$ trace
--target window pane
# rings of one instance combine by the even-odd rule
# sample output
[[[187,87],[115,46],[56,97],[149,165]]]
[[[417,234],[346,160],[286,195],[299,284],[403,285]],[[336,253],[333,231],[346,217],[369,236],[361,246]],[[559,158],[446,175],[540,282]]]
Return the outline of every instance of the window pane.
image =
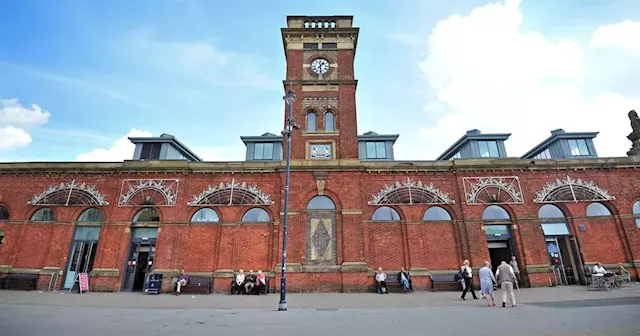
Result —
[[[312,112],[309,112],[307,116],[307,130],[310,131],[315,131],[316,129],[316,114]]]
[[[483,215],[483,220],[510,220],[510,217],[507,211],[503,208],[499,206],[495,205],[490,205],[484,210]]]
[[[101,228],[99,227],[78,227],[74,235],[74,240],[97,241],[99,238]]]
[[[485,235],[500,236],[507,236],[510,234],[508,225],[485,225],[484,228]]]
[[[56,220],[54,211],[50,208],[41,208],[34,213],[31,218],[31,221],[52,222]]]
[[[0,205],[0,220],[9,220],[9,211],[7,207],[3,206]]]
[[[497,143],[496,141],[488,141],[487,144],[488,142],[489,155],[492,157],[499,157],[499,153]]]
[[[637,216],[640,216],[640,201],[636,201],[633,206],[633,214]]]
[[[325,196],[316,196],[310,200],[307,207],[308,210],[333,210],[335,209],[335,205],[334,203],[329,197]]]
[[[259,208],[252,208],[244,214],[243,219],[242,217],[242,222],[270,222],[270,217],[267,212],[263,209]]]
[[[91,208],[86,210],[85,210],[79,217],[77,221],[80,222],[100,222],[104,221],[103,215],[101,211],[99,209],[95,208]]]
[[[545,204],[539,209],[538,216],[540,218],[564,218],[564,214],[562,212],[557,206],[550,204]]]
[[[134,238],[157,238],[158,234],[158,228],[133,228],[132,230],[131,237]]]
[[[254,146],[254,157],[252,157],[256,160],[259,160],[263,159],[264,155],[264,143],[255,143]]]
[[[578,150],[579,148],[580,155],[588,155],[590,154],[585,139],[581,139],[577,140]]]
[[[586,212],[588,217],[589,216],[611,216],[611,213],[607,207],[601,203],[595,202],[588,205]]]
[[[570,139],[572,140],[568,140],[568,142],[570,149],[571,155],[576,156],[580,155],[579,149],[577,144],[576,140]]]
[[[401,220],[399,215],[393,208],[389,207],[381,207],[377,209],[376,209],[374,213],[373,212],[372,220],[375,221],[397,221]]]
[[[480,157],[489,157],[489,151],[488,146],[486,141],[478,141],[478,145],[479,149]]]
[[[204,208],[199,210],[192,216],[191,221],[192,222],[217,222],[219,221],[219,217],[215,210],[208,208]]]
[[[386,158],[386,147],[385,142],[376,142],[376,148],[377,158],[382,159]]]
[[[335,127],[334,114],[331,112],[327,112],[325,115],[325,131],[334,131]]]
[[[543,232],[545,236],[561,236],[568,235],[570,234],[566,223],[543,223],[542,226]]]
[[[374,142],[367,142],[366,145],[367,154],[366,155],[367,158],[370,159],[376,158],[376,146]]]
[[[452,220],[450,215],[446,210],[441,207],[437,206],[433,206],[433,207],[428,208],[423,217],[423,220],[428,221],[448,221]]]
[[[273,159],[273,143],[265,143],[263,144],[264,148],[264,153],[263,157],[265,160],[269,160]]]
[[[133,222],[156,222],[160,221],[160,218],[158,213],[156,209],[152,208],[144,208],[139,211],[136,214],[133,219]]]

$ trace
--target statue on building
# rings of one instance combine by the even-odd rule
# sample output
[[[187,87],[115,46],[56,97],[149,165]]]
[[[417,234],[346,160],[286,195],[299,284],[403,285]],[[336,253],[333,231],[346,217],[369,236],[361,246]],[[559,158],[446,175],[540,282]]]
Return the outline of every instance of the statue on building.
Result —
[[[640,118],[635,110],[631,110],[628,114],[631,124],[632,130],[633,132],[637,132],[640,131]]]
[[[636,156],[636,157],[640,156],[640,118],[635,110],[631,110],[628,115],[632,129],[632,133],[626,137],[632,142],[632,147],[627,153],[628,156]]]

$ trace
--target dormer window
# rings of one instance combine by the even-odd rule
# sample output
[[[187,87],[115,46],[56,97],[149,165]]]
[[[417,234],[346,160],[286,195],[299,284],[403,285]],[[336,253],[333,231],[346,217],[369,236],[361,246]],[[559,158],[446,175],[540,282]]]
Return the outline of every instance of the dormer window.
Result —
[[[589,156],[590,154],[587,144],[585,139],[569,139],[568,142],[570,148],[570,152],[572,156]]]
[[[534,159],[551,159],[551,157],[549,149],[545,149],[545,150],[541,152],[534,157]]]
[[[162,143],[144,143],[142,146],[142,150],[140,155],[140,159],[145,160],[159,160],[160,156],[160,152]]]
[[[253,159],[256,160],[273,160],[274,144],[269,142],[264,142],[266,143],[255,143]]]
[[[479,149],[480,157],[500,157],[497,142],[498,141],[478,141],[478,145]]]
[[[369,159],[385,159],[387,158],[386,153],[386,146],[384,141],[371,141],[366,143],[366,158]]]

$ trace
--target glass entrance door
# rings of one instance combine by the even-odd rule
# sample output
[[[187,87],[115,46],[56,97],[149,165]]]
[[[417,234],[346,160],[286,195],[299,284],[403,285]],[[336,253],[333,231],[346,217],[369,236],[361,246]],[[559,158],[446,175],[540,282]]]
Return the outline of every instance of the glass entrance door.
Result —
[[[151,241],[143,242],[132,242],[129,256],[126,267],[126,276],[124,290],[127,291],[143,291],[147,288],[148,276],[152,268],[155,251],[155,240]]]
[[[75,231],[69,255],[67,261],[63,285],[63,289],[71,289],[74,285],[76,278],[79,273],[90,273],[93,267],[98,247],[98,241],[100,233],[100,227],[77,227]]]
[[[547,249],[550,260],[550,264],[556,270],[555,272],[558,282],[562,285],[567,285],[568,283],[566,275],[566,270],[557,236],[552,238],[546,238]]]

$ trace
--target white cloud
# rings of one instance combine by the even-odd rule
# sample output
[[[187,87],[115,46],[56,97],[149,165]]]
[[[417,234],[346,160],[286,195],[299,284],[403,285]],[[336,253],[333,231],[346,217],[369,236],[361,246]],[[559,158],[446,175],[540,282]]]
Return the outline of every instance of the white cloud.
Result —
[[[629,110],[640,107],[640,100],[614,93],[587,81],[590,69],[586,65],[590,56],[587,50],[576,41],[566,40],[553,40],[536,31],[523,31],[521,25],[523,18],[519,0],[507,0],[476,8],[467,16],[453,15],[438,23],[429,36],[429,53],[419,66],[437,95],[437,102],[429,102],[426,114],[432,113],[437,103],[444,105],[444,111],[438,111],[436,122],[422,130],[422,135],[434,146],[428,146],[428,157],[435,158],[468,130],[476,128],[485,133],[496,132],[513,134],[506,144],[509,156],[519,156],[550,135],[549,130],[562,127],[567,131],[600,131],[596,143],[599,156],[623,156],[631,144],[625,137],[631,131],[626,115]]]
[[[0,151],[4,151],[24,147],[31,143],[32,139],[30,135],[26,130],[28,128],[41,126],[47,123],[51,114],[40,107],[40,106],[33,104],[28,108],[19,103],[18,99],[0,99]]]
[[[96,162],[118,162],[126,160],[131,160],[133,157],[135,146],[127,137],[151,137],[152,133],[147,131],[135,129],[131,129],[131,131],[126,135],[117,140],[113,146],[107,149],[95,149],[87,153],[79,154],[75,161]]]
[[[27,132],[22,129],[11,126],[0,127],[0,151],[2,151],[27,146],[32,141],[31,137]]]
[[[638,54],[640,55],[640,21],[623,20],[625,21],[609,25],[605,25],[598,27],[591,37],[591,45],[600,47],[615,46],[627,52]]]

